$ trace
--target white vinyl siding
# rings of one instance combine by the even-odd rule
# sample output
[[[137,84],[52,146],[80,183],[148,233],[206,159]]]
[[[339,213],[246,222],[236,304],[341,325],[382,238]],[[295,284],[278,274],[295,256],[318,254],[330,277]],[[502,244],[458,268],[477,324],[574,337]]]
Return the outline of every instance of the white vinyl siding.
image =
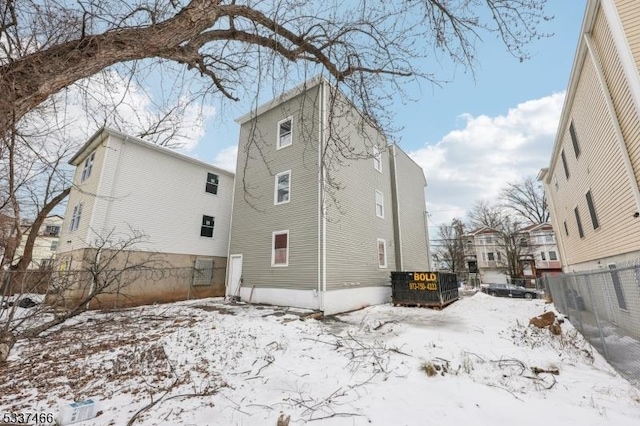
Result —
[[[195,255],[206,257],[227,257],[233,189],[233,174],[152,144],[128,138],[127,143],[121,136],[109,134],[97,150],[92,173],[99,179],[90,179],[80,186],[82,192],[71,190],[69,205],[73,206],[79,201],[83,202],[82,219],[76,234],[65,236],[64,229],[61,233],[58,251],[62,253],[82,247],[96,238],[96,234],[105,235],[112,231],[114,240],[130,237],[132,228],[142,233],[147,237],[136,245],[135,250],[163,253]],[[215,238],[204,238],[200,236],[203,214],[215,218]],[[218,194],[215,198],[205,191],[207,172],[218,174]],[[79,181],[81,171],[79,166],[76,176]],[[68,215],[71,222],[71,206]]]

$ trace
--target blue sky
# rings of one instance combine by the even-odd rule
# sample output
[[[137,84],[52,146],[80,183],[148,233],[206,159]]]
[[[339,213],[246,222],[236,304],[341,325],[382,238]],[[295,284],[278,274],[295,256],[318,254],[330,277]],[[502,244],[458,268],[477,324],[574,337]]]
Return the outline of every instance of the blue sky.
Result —
[[[555,34],[529,46],[530,59],[522,63],[508,53],[500,41],[492,35],[485,35],[483,41],[477,45],[477,63],[474,74],[445,65],[427,64],[441,79],[452,80],[440,87],[424,83],[411,94],[419,101],[405,104],[399,102],[394,105],[401,146],[423,167],[428,180],[427,203],[432,228],[457,216],[461,218],[477,199],[495,199],[504,184],[534,174],[548,162],[579,36],[586,0],[549,0],[547,12],[555,18],[542,27],[541,31]],[[206,121],[204,135],[188,153],[205,161],[233,168],[239,128],[232,119],[244,113],[241,103],[217,112]]]

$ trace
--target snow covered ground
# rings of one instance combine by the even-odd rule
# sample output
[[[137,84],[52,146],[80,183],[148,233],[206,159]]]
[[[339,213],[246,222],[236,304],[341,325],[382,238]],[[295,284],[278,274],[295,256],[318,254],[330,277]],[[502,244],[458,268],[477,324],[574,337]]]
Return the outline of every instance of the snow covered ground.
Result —
[[[7,365],[0,367],[0,412],[57,411],[59,404],[90,398],[98,401],[99,416],[80,425],[125,425],[133,418],[136,425],[276,425],[280,415],[290,416],[289,425],[493,425],[640,425],[640,392],[617,374],[566,321],[560,337],[528,325],[529,319],[552,309],[542,301],[513,300],[480,294],[460,300],[442,311],[381,305],[323,320],[300,320],[304,310],[227,303],[217,298],[145,307],[115,312],[88,312],[48,337],[18,343]],[[532,371],[558,369],[559,375]]]

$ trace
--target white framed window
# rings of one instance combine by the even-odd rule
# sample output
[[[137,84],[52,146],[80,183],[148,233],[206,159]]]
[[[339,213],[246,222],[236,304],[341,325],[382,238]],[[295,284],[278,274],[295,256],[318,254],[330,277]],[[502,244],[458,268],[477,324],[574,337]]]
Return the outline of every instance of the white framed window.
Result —
[[[207,179],[205,187],[205,191],[208,193],[215,194],[217,195],[219,181],[219,177],[217,174],[211,173],[207,173]]]
[[[493,252],[488,252],[487,257],[488,255],[488,260],[491,261],[495,261],[495,256]]]
[[[74,231],[78,229],[81,218],[83,205],[81,201],[80,203],[79,203],[75,206],[73,210],[72,219],[69,227],[70,231]]]
[[[557,181],[557,177],[554,173],[553,180],[554,186],[556,191],[560,190],[559,189],[558,180]]]
[[[379,148],[377,145],[373,145],[372,150],[373,155],[374,169],[380,172],[382,172],[382,156]]]
[[[543,250],[541,253],[540,251],[541,259],[544,261],[546,261],[546,254]]]
[[[286,147],[292,145],[292,137],[293,121],[293,117],[288,117],[278,122],[277,148],[278,150]]]
[[[387,268],[387,260],[386,245],[386,241],[383,239],[377,239],[377,252],[379,268]]]
[[[554,251],[549,251],[549,260],[554,261],[558,260],[557,255],[558,254]]]
[[[81,177],[81,182],[82,182],[89,178],[91,174],[92,168],[94,162],[95,156],[95,152],[94,150],[87,158],[84,163],[84,166]]]
[[[291,169],[283,172],[276,174],[275,178],[274,193],[274,204],[277,205],[286,203],[290,202],[291,192]]]
[[[274,231],[272,234],[272,256],[271,267],[284,267],[288,266],[289,254],[289,230],[285,230],[281,231]]]
[[[384,202],[383,193],[377,190],[375,190],[375,208],[376,216],[380,218],[384,218]]]
[[[50,249],[52,251],[56,251],[58,247],[58,243],[59,244],[57,240],[55,240],[51,242]]]
[[[214,230],[215,218],[211,216],[204,215],[202,216],[202,220],[201,231],[200,236],[205,237],[212,238]]]
[[[546,234],[545,237],[545,242],[553,242],[554,240],[554,235],[552,234]]]

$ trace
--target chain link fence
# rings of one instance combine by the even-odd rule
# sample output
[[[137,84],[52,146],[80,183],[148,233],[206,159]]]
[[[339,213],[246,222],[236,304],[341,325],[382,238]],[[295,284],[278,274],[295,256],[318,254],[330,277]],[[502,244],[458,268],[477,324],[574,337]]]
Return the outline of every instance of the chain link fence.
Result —
[[[609,269],[580,273],[564,274],[544,277],[538,280],[551,296],[558,311],[567,316],[571,322],[608,361],[618,372],[636,386],[640,386],[640,264],[622,268],[616,268],[612,265]]]

